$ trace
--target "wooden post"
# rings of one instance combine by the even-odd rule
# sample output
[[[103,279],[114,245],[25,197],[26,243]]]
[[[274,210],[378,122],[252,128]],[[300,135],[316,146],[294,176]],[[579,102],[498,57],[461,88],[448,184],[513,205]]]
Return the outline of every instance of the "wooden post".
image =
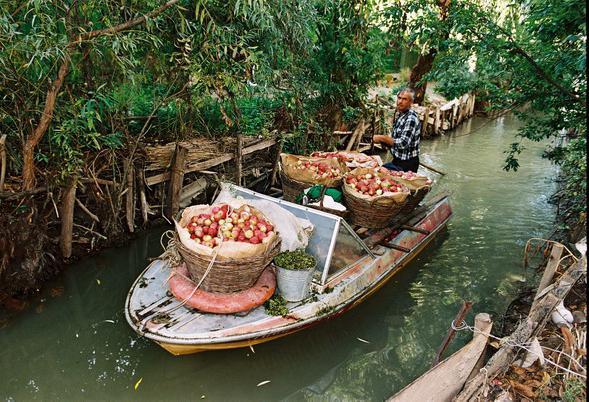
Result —
[[[77,177],[73,177],[70,181],[64,192],[61,204],[61,230],[59,243],[62,255],[65,259],[71,257],[72,251],[73,222],[74,216],[74,210],[76,195],[77,181]]]
[[[440,361],[442,355],[454,337],[456,330],[452,327],[451,327],[445,337],[440,347],[437,352],[434,360],[431,366],[432,367],[436,366]],[[463,301],[462,305],[454,320],[454,325],[459,326],[463,322],[466,315],[472,306],[472,302],[468,301]]]
[[[435,135],[438,135],[439,133],[440,115],[440,109],[437,105],[434,111],[434,127],[433,131]]]
[[[170,180],[169,195],[170,201],[168,214],[170,218],[174,218],[179,209],[180,193],[181,192],[184,175],[184,171],[185,161],[188,149],[177,143],[176,146],[172,162],[171,178]]]
[[[423,138],[426,134],[427,128],[429,121],[429,107],[426,107],[424,113],[424,117],[421,129],[421,137]]]
[[[458,106],[458,102],[455,102],[452,109],[451,125],[450,127],[451,129],[455,128],[456,124],[457,124]]]
[[[126,166],[126,179],[127,191],[125,195],[126,205],[126,222],[130,233],[134,233],[135,204],[134,183],[134,168],[132,160],[127,160],[125,164]]]
[[[147,202],[145,190],[145,174],[143,168],[138,168],[136,173],[138,189],[139,189],[140,201],[140,205],[142,217],[144,225],[148,223],[148,215],[150,211],[150,208]]]
[[[270,187],[274,186],[276,183],[277,176],[280,158],[280,154],[282,153],[282,140],[279,140],[276,145],[276,153],[273,166],[271,171],[270,178]]]
[[[243,154],[242,156],[243,146],[243,137],[240,133],[237,136],[237,140],[236,157],[235,155],[236,163],[236,180],[235,180],[237,185],[240,186],[242,185],[242,162]]]
[[[4,189],[4,185],[7,165],[6,148],[5,146],[6,140],[7,135],[5,134],[0,137],[0,191],[1,193]]]
[[[470,114],[471,116],[474,115],[475,103],[475,96],[477,95],[473,94],[472,96],[471,105]]]

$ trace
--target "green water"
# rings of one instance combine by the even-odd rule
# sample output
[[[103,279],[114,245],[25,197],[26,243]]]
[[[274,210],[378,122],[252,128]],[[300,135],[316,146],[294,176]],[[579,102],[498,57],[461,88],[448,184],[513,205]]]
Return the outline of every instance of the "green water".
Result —
[[[448,227],[428,249],[378,292],[357,308],[336,319],[288,337],[255,347],[255,353],[248,349],[212,352],[175,358],[153,343],[136,335],[125,322],[123,308],[128,288],[147,263],[147,258],[159,255],[159,232],[148,233],[124,248],[109,250],[71,266],[60,279],[49,285],[42,298],[31,303],[27,311],[0,331],[0,399],[20,401],[37,400],[196,400],[215,401],[382,400],[400,389],[427,369],[463,299],[474,302],[472,317],[477,312],[503,312],[509,301],[509,295],[525,275],[521,263],[523,247],[528,237],[548,235],[554,213],[547,200],[554,189],[555,168],[541,158],[542,145],[530,143],[516,174],[501,171],[503,152],[514,139],[517,122],[510,116],[493,121],[476,117],[450,135],[422,144],[422,161],[448,173],[444,177],[435,176],[438,190],[450,190],[454,214]],[[460,332],[450,351],[466,343],[471,336]]]

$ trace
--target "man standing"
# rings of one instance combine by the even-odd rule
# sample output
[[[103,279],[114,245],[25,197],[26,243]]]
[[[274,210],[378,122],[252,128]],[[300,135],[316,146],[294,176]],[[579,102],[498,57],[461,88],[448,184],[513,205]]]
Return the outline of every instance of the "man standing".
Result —
[[[393,170],[408,171],[417,172],[419,165],[419,149],[421,126],[417,113],[411,109],[415,94],[414,90],[410,88],[403,88],[397,96],[397,115],[392,132],[392,136],[382,135],[374,135],[373,143],[381,143],[391,148],[390,151],[393,157],[393,161],[382,165],[386,168]]]

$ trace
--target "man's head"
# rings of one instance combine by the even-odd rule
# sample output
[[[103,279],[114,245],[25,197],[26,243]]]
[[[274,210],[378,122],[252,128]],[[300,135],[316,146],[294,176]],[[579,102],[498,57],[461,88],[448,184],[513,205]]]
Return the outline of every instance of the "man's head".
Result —
[[[400,112],[404,112],[410,108],[414,101],[415,93],[413,89],[407,87],[402,89],[397,96],[397,110]]]

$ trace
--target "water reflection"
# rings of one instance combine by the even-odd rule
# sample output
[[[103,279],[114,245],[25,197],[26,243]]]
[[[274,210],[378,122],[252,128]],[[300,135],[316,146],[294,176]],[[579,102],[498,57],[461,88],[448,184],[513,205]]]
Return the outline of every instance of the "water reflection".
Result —
[[[108,251],[72,266],[59,281],[46,287],[57,289],[52,295],[49,290],[23,314],[0,331],[0,398],[19,400],[166,400],[289,400],[382,400],[401,388],[428,368],[462,300],[475,302],[469,320],[478,312],[503,311],[509,300],[509,294],[525,275],[521,267],[523,245],[531,236],[544,236],[549,229],[553,213],[547,199],[554,187],[550,179],[557,172],[547,161],[540,159],[542,144],[529,144],[517,173],[506,173],[501,168],[503,152],[513,140],[518,124],[509,116],[497,121],[476,118],[452,134],[422,144],[423,161],[448,173],[442,177],[423,171],[437,180],[436,189],[450,191],[454,215],[447,228],[424,253],[373,296],[355,309],[338,318],[291,336],[249,349],[222,351],[175,358],[153,343],[134,334],[124,320],[123,305],[129,286],[146,264],[147,258],[160,254],[159,233],[155,231],[138,239],[128,247]],[[453,351],[470,339],[468,334],[460,333],[448,352]]]

